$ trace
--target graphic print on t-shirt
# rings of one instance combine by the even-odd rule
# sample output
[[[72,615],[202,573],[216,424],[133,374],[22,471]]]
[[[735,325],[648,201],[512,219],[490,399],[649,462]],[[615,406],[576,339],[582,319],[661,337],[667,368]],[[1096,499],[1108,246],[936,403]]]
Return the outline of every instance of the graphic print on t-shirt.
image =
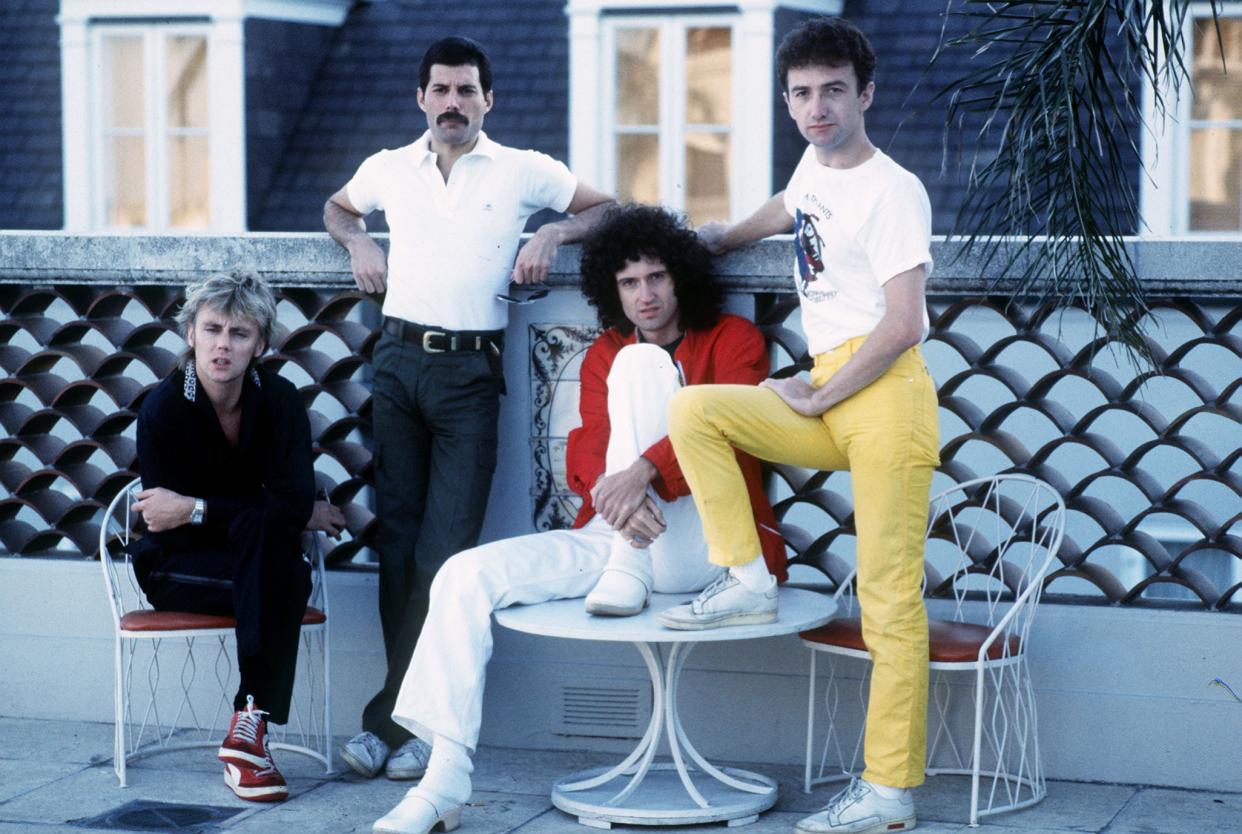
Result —
[[[836,289],[814,290],[809,285],[818,281],[825,271],[823,239],[815,224],[820,218],[816,215],[807,213],[797,208],[795,219],[795,232],[794,236],[797,267],[800,279],[798,289],[799,293],[810,300],[819,301],[828,299],[836,295]]]

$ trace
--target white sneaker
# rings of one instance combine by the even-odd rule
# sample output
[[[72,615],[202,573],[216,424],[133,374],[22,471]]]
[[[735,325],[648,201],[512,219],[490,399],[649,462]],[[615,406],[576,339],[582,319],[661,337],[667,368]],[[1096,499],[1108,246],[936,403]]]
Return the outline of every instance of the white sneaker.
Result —
[[[704,589],[695,600],[669,608],[658,616],[659,621],[667,627],[680,630],[701,630],[732,625],[762,624],[776,621],[778,613],[778,588],[774,581],[765,592],[753,592],[726,571]]]
[[[795,830],[799,834],[885,834],[889,832],[908,831],[916,827],[913,798],[909,791],[905,791],[902,798],[885,798],[880,796],[869,783],[861,779],[854,779],[848,787],[836,795],[823,810],[796,823]]]
[[[408,740],[389,755],[385,767],[385,774],[388,779],[397,780],[408,780],[422,777],[426,771],[431,753],[431,747],[419,738],[415,737]]]
[[[373,778],[384,766],[391,749],[383,740],[373,733],[365,731],[351,738],[341,750],[342,757],[356,773],[366,778]]]
[[[625,616],[637,615],[649,604],[651,592],[647,584],[641,579],[628,572],[614,569],[605,569],[595,587],[587,596],[584,603],[586,612],[594,615]]]

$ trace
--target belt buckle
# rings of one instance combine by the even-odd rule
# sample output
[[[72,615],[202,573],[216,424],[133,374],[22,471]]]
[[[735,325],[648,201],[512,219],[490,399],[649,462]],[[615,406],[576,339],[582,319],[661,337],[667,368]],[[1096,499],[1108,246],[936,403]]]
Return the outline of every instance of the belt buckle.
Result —
[[[436,349],[431,346],[430,341],[433,336],[447,335],[433,331],[424,331],[421,344],[424,353],[435,354],[446,352],[444,349]]]

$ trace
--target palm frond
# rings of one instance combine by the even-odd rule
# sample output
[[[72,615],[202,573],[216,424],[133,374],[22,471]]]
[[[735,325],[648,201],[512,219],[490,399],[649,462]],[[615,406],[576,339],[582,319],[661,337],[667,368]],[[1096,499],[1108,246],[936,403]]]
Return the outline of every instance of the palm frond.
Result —
[[[997,266],[1017,298],[1083,307],[1109,336],[1148,360],[1153,356],[1139,324],[1148,308],[1125,237],[1140,222],[1137,190],[1143,157],[1135,137],[1176,105],[1165,94],[1190,78],[1184,56],[1184,30],[1191,0],[947,0],[942,38],[928,68],[960,49],[970,51],[972,69],[933,95],[927,105],[944,107],[945,166],[955,140],[966,146],[966,191],[951,233],[965,242],[961,252],[989,269]],[[1144,84],[1154,90],[1155,113],[1143,114]],[[950,36],[952,17],[965,24],[965,33]],[[1216,0],[1210,0],[1214,21],[1219,13]]]

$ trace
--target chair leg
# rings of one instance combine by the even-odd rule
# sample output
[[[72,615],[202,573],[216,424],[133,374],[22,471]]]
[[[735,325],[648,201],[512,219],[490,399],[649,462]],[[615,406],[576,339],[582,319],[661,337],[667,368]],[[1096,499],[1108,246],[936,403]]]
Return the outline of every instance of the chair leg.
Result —
[[[811,649],[810,654],[809,683],[807,714],[806,745],[804,767],[804,793],[811,794],[812,784],[812,766],[814,731],[815,700],[817,673],[817,652]]]
[[[127,786],[127,754],[125,741],[127,732],[128,711],[126,702],[128,689],[126,677],[123,637],[118,633],[115,640],[114,651],[114,770],[119,782],[119,786],[123,788]]]

